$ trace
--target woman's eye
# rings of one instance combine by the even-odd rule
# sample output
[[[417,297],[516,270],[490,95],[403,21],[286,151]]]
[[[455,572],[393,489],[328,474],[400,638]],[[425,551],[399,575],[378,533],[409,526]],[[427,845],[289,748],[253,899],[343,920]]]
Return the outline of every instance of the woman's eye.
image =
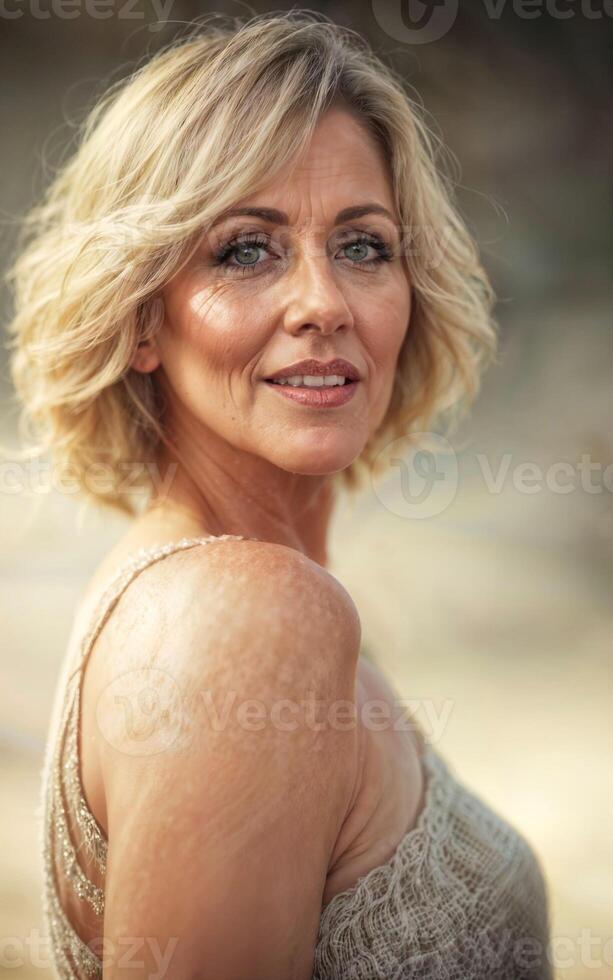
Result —
[[[349,258],[351,265],[366,267],[371,271],[382,263],[392,261],[393,257],[392,250],[384,240],[377,235],[362,234],[356,239],[346,242],[341,247],[341,251]]]
[[[352,261],[362,262],[368,259],[368,250],[371,249],[375,252],[375,257],[379,254],[373,244],[364,240],[357,240],[343,246],[343,250]],[[370,260],[374,259],[372,255]]]
[[[260,251],[268,249],[269,243],[266,238],[256,235],[252,237],[247,235],[239,239],[233,239],[222,246],[215,254],[214,263],[218,265],[248,273],[250,269],[262,263],[258,261]]]

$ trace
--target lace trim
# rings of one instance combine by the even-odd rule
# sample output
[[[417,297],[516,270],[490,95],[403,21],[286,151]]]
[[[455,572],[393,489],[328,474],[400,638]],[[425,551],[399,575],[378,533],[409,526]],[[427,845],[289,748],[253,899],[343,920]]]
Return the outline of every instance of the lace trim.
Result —
[[[422,757],[422,765],[426,780],[424,802],[415,825],[407,831],[390,858],[385,862],[371,869],[363,875],[350,887],[334,895],[324,908],[320,922],[320,934],[326,932],[339,907],[347,908],[360,905],[362,894],[371,890],[376,881],[395,874],[398,866],[410,862],[417,865],[424,857],[424,839],[443,843],[448,832],[447,812],[453,803],[455,793],[450,793],[450,786],[454,786],[454,782],[444,761],[436,752],[430,743],[426,743]],[[417,870],[415,883],[419,885],[419,874]]]
[[[430,775],[425,802],[416,826],[407,833],[390,860],[363,875],[354,886],[334,896],[322,912],[315,951],[313,980],[384,978],[388,980],[525,980],[553,980],[547,951],[549,930],[547,893],[541,869],[530,846],[509,823],[489,809],[478,796],[459,783],[442,758],[429,744],[423,758]],[[537,944],[531,964],[517,960],[517,946],[526,940]]]

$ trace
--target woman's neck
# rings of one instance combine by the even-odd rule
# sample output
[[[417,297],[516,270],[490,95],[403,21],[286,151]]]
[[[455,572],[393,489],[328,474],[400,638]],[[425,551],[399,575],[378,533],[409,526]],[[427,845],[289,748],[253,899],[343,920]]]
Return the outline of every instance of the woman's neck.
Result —
[[[328,529],[334,505],[334,494],[330,476],[308,476],[284,473],[268,481],[230,478],[224,481],[224,474],[212,467],[206,478],[199,482],[179,465],[176,469],[170,486],[153,493],[151,500],[138,522],[157,529],[167,537],[235,534],[285,545],[294,548],[324,567],[328,564],[327,543]],[[157,472],[164,473],[164,467],[160,464]]]

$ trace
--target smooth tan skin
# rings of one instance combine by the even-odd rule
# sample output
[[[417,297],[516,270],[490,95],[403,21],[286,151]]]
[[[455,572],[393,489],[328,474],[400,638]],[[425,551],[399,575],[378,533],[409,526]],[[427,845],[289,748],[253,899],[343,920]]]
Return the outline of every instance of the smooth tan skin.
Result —
[[[304,160],[240,204],[276,208],[288,214],[284,253],[261,252],[257,269],[241,278],[211,265],[211,236],[165,290],[166,322],[156,339],[140,347],[133,368],[156,373],[166,392],[173,434],[185,460],[167,492],[133,525],[100,567],[85,598],[83,615],[119,562],[139,548],[184,536],[232,533],[258,540],[219,543],[173,555],[147,570],[128,588],[98,639],[84,678],[81,727],[83,784],[90,806],[110,840],[104,936],[112,940],[124,935],[179,939],[167,976],[213,980],[308,980],[322,905],[389,858],[422,809],[425,789],[417,737],[400,726],[375,731],[360,720],[365,701],[396,696],[379,671],[360,656],[360,619],[349,595],[327,570],[326,538],[332,510],[330,475],[352,463],[385,414],[411,307],[410,285],[400,258],[365,271],[343,250],[363,229],[380,234],[392,247],[400,242],[389,174],[375,144],[350,114],[335,107],[322,119]],[[137,698],[136,672],[142,668],[165,671],[181,694],[181,719],[191,735],[175,752],[133,753],[120,718],[103,695],[120,678],[124,697]],[[330,723],[319,732],[303,722],[290,734],[268,721],[263,732],[248,731],[234,720],[217,733],[202,717],[202,695],[229,689],[271,705],[315,695],[329,703],[349,699],[358,707],[358,722],[345,731]],[[309,355],[326,360],[339,355],[353,362],[363,375],[354,399],[340,409],[316,411],[287,402],[259,379]],[[214,239],[273,227],[260,218],[234,217],[216,225]],[[340,209],[373,201],[390,210],[394,220],[373,214],[333,228]],[[84,939],[100,936],[100,924],[86,912],[79,928]],[[104,977],[134,976],[134,971],[105,963]]]

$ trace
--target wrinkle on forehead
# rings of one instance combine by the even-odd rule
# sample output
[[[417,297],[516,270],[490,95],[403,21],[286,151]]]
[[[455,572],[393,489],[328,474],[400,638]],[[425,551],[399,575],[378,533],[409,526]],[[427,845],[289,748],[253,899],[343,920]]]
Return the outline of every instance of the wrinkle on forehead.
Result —
[[[249,204],[285,205],[280,209],[289,212],[307,208],[309,214],[313,213],[315,206],[320,213],[327,209],[339,210],[339,200],[348,205],[372,199],[374,193],[392,213],[396,212],[389,164],[373,135],[351,112],[330,110],[317,126],[310,144],[301,156],[276,174],[273,181],[261,188],[256,195],[249,197]],[[331,186],[333,191],[330,201],[325,200]]]

